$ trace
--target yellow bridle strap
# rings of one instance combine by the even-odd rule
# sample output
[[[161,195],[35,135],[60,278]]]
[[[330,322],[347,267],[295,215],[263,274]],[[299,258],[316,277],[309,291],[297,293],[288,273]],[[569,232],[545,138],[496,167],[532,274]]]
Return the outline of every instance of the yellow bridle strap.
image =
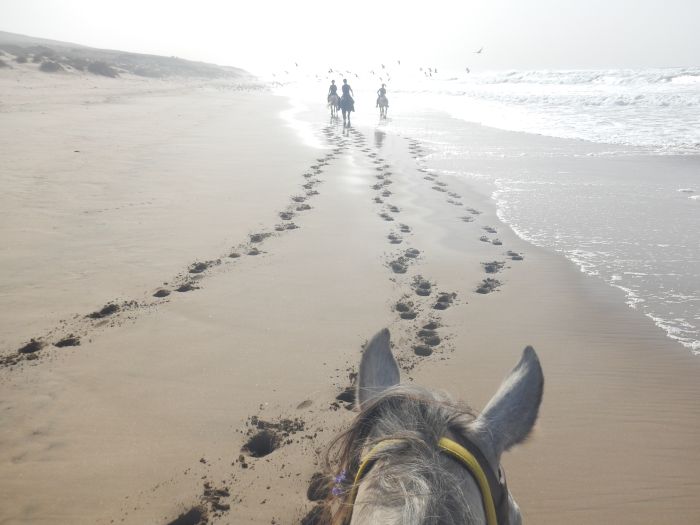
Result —
[[[348,500],[351,505],[354,504],[359,486],[361,480],[369,466],[373,461],[377,453],[391,445],[402,442],[400,439],[388,439],[381,441],[374,446],[362,460],[355,477]]]
[[[494,502],[489,483],[485,473],[482,467],[477,460],[474,455],[465,448],[454,441],[444,437],[439,440],[438,445],[440,449],[452,456],[466,466],[474,478],[478,485],[482,495],[482,500],[486,516],[487,525],[498,525],[497,516]]]
[[[439,448],[464,465],[470,472],[479,487],[485,512],[487,525],[498,525],[496,510],[490,486],[485,472],[474,455],[465,448],[449,438],[442,437],[438,443]],[[348,500],[350,505],[354,505],[360,482],[369,467],[373,462],[377,453],[386,448],[402,441],[401,439],[386,439],[378,443],[363,457],[355,477]]]

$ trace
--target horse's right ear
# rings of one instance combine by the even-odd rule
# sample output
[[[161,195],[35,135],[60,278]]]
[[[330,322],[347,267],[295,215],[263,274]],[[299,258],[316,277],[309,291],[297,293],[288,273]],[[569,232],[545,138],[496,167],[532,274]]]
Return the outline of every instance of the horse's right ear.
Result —
[[[519,362],[502,384],[476,421],[489,435],[494,453],[497,459],[502,452],[525,440],[532,429],[537,418],[543,394],[544,378],[541,366],[537,355],[531,346],[525,348]]]
[[[399,368],[390,350],[390,335],[389,330],[385,328],[376,334],[366,346],[361,360],[358,378],[358,386],[357,397],[360,406],[390,387],[399,384],[400,379]]]

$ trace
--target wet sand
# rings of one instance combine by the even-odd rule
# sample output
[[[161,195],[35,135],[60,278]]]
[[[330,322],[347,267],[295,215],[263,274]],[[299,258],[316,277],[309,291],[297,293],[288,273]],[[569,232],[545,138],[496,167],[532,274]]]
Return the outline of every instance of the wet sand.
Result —
[[[86,108],[77,101],[39,109],[2,107],[14,123],[14,132],[0,131],[3,150],[11,151],[10,170],[3,171],[2,236],[7,248],[0,255],[3,276],[0,386],[0,523],[169,523],[181,514],[195,524],[201,511],[211,523],[298,523],[314,504],[307,499],[307,486],[329,441],[353,416],[343,391],[350,385],[363,342],[384,325],[390,327],[404,378],[449,391],[480,409],[529,343],[541,356],[546,378],[544,405],[533,439],[504,457],[510,485],[528,523],[693,523],[700,520],[695,495],[700,484],[698,362],[639,314],[626,308],[614,290],[585,276],[555,254],[525,244],[497,219],[490,198],[454,177],[433,177],[425,170],[424,147],[409,137],[375,136],[373,128],[344,129],[312,113],[311,123],[325,149],[305,147],[277,116],[286,103],[266,93],[178,85],[175,94],[149,93],[124,83],[125,93]],[[74,161],[68,150],[94,150],[96,157],[85,164]],[[30,155],[25,136],[45,137],[40,155]],[[33,338],[47,344],[35,352],[16,353]],[[59,138],[82,126],[83,142]],[[51,346],[71,335],[80,339],[79,346]],[[99,209],[106,219],[89,219],[83,211]],[[117,149],[115,135],[130,145]],[[418,333],[434,322],[434,333]],[[58,184],[50,174],[64,173]]]

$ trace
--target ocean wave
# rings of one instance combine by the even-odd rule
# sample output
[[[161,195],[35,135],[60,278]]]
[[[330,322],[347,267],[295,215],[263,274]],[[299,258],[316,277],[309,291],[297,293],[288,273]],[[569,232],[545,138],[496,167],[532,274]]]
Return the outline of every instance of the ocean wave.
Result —
[[[643,148],[670,154],[687,153],[700,153],[700,75],[700,68],[675,68],[677,69],[555,71],[551,70],[488,72],[457,76],[449,76],[450,80],[428,79],[409,79],[398,81],[395,91],[404,104],[443,111],[456,118],[502,129]]]
[[[653,320],[656,325],[667,333],[668,337],[675,340],[685,347],[690,349],[696,355],[700,355],[700,340],[696,339],[693,331],[694,327],[683,320],[679,321],[666,319],[646,312],[647,317]]]
[[[700,82],[700,68],[663,68],[659,69],[636,70],[632,69],[598,70],[534,70],[524,71],[514,70],[502,72],[484,73],[475,75],[478,82],[495,84],[504,83],[516,84],[521,83],[534,84],[577,85],[593,84],[615,86],[639,84],[666,84],[670,83],[683,84],[694,84]]]

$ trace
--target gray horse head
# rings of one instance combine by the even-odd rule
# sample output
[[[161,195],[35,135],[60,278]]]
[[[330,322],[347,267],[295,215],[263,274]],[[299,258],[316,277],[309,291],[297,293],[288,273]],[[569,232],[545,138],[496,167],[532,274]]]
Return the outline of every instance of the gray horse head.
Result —
[[[357,396],[360,412],[350,428],[337,438],[332,449],[337,451],[333,461],[343,473],[337,476],[329,505],[333,524],[436,524],[444,525],[487,524],[486,501],[474,474],[440,447],[444,437],[475,451],[484,471],[500,481],[497,489],[501,494],[498,524],[519,525],[522,521],[519,509],[506,487],[499,463],[502,453],[525,440],[535,424],[543,392],[543,374],[537,355],[531,347],[525,348],[519,361],[481,413],[477,414],[443,394],[412,385],[401,385],[398,365],[391,352],[389,331],[384,329],[371,340],[363,353],[357,383]],[[371,455],[371,467],[365,464]],[[362,478],[355,480],[359,469]]]

